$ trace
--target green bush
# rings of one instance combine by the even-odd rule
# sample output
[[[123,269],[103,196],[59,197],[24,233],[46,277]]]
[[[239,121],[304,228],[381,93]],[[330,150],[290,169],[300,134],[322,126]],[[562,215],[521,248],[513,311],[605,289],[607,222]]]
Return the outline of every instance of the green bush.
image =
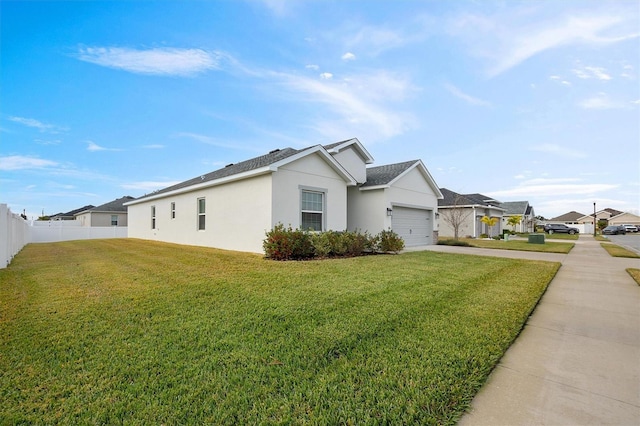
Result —
[[[297,229],[295,230],[290,227],[286,228],[281,224],[277,224],[272,230],[266,233],[266,238],[263,242],[263,247],[266,257],[275,260],[299,260],[312,258],[315,255],[310,233]]]
[[[357,231],[329,231],[317,233],[303,231],[298,229],[286,228],[282,224],[278,224],[270,231],[266,233],[266,237],[263,243],[266,258],[277,260],[300,260],[314,258],[362,256],[367,253],[378,252],[400,252],[404,247],[404,241],[394,232],[390,230],[382,232],[373,237],[368,234]]]
[[[394,252],[396,253],[400,251],[404,248],[404,241],[394,231],[390,230],[383,231],[376,236],[376,245],[377,251],[384,252]]]
[[[444,240],[439,240],[437,244],[440,245],[456,246],[471,247],[471,246],[468,242],[459,240],[451,239],[442,239]]]

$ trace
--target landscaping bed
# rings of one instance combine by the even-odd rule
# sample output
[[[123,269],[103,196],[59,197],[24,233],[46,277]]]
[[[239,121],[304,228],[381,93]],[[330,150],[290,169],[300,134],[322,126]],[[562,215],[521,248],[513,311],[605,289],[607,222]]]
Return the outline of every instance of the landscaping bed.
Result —
[[[555,263],[422,252],[303,262],[271,262],[258,255],[130,239],[29,244],[0,275],[0,424],[32,423],[45,424],[262,424],[269,423],[364,424],[376,423],[455,424],[519,331],[560,265]]]

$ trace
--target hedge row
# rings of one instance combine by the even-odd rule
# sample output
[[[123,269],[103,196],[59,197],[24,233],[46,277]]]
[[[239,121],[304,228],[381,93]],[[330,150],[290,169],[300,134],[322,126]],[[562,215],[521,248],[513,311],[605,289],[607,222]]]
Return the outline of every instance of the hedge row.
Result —
[[[267,232],[263,245],[266,258],[277,260],[300,260],[316,258],[337,257],[350,257],[379,252],[398,252],[404,248],[404,240],[391,230],[383,231],[374,236],[365,233],[346,231],[329,231],[317,233],[298,229],[286,228],[282,224],[278,224],[272,230]]]

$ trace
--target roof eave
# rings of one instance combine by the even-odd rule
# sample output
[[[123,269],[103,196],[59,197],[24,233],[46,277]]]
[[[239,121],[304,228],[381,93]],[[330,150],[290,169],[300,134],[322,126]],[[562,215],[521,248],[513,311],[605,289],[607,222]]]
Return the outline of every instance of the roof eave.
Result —
[[[127,206],[164,198],[169,196],[173,196],[220,185],[232,182],[273,172],[275,170],[271,170],[271,166],[266,166],[261,168],[260,168],[209,181],[166,192],[151,195],[124,203],[123,205]]]

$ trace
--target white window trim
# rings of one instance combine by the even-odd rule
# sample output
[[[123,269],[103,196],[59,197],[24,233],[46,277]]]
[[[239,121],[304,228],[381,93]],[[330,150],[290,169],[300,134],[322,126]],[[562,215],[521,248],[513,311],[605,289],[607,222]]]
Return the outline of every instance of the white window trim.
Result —
[[[198,197],[197,200],[196,211],[197,209],[197,221],[196,226],[198,231],[205,231],[206,229],[206,197]],[[200,201],[203,200],[204,202],[204,212],[200,213]],[[204,218],[204,226],[202,229],[200,226],[200,217],[203,216]]]
[[[299,185],[299,212],[300,228],[302,228],[302,224],[303,222],[302,217],[303,213],[308,212],[317,213],[317,211],[306,211],[302,209],[302,192],[313,192],[322,194],[322,211],[320,212],[322,215],[321,226],[321,230],[316,232],[322,232],[326,231],[327,227],[327,198],[328,190],[327,188],[311,187],[312,186]]]

